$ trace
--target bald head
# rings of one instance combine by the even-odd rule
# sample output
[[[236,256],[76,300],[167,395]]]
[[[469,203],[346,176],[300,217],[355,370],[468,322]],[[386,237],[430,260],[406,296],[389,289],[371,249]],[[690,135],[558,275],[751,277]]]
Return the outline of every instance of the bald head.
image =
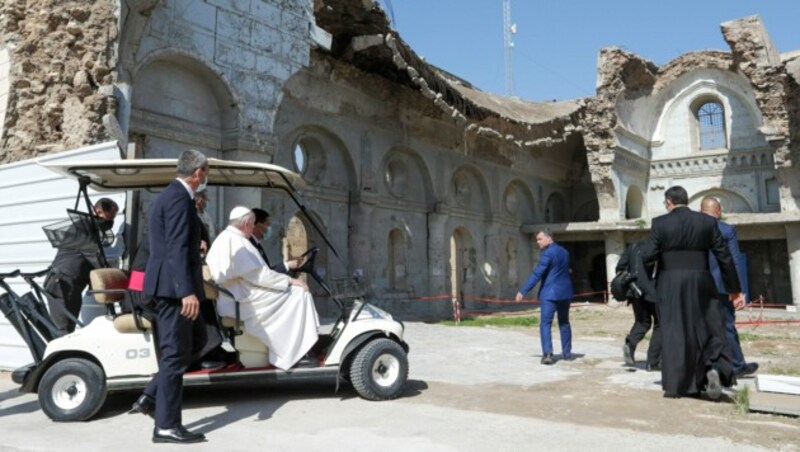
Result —
[[[719,219],[721,214],[721,204],[715,197],[707,196],[702,199],[701,204],[701,212],[711,216],[715,218]]]

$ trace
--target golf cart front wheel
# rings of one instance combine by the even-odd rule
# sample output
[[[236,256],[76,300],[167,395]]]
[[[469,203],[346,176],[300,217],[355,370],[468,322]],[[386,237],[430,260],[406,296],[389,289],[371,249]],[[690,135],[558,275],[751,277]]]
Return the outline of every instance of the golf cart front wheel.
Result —
[[[46,371],[39,385],[38,396],[41,407],[45,414],[54,421],[59,422],[85,421],[91,418],[102,406],[106,398],[106,388],[104,372],[98,365],[85,359],[71,358],[56,363]]]
[[[406,353],[400,344],[387,338],[378,338],[369,342],[360,349],[351,363],[350,372],[351,383],[360,396],[368,400],[376,401],[393,399],[400,395],[406,383],[408,374],[408,361]]]

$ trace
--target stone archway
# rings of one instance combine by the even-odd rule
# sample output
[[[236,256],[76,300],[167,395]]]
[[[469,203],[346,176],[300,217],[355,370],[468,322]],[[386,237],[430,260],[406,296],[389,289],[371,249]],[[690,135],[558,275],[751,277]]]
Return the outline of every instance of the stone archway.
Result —
[[[457,227],[453,232],[450,239],[450,279],[451,295],[454,299],[458,299],[463,294],[471,293],[476,269],[476,252],[471,234],[465,227]]]
[[[644,198],[641,190],[637,186],[632,186],[627,190],[625,205],[625,219],[633,219],[642,218],[645,211]]]

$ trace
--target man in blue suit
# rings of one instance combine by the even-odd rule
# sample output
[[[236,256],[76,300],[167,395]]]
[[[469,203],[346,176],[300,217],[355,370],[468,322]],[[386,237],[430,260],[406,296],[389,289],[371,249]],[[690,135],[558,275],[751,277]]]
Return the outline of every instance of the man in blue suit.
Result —
[[[719,298],[720,310],[723,318],[726,338],[732,354],[734,371],[737,378],[753,374],[758,370],[758,362],[746,363],[741,347],[737,329],[735,323],[735,308],[727,299],[727,292],[723,282],[718,262],[713,255],[709,255],[709,267],[715,282]],[[722,221],[718,221],[718,228],[722,235],[735,264],[743,292],[747,295],[748,291],[745,256],[740,251],[735,227]],[[719,220],[721,213],[721,203],[713,197],[704,197],[701,202],[701,211]]]
[[[144,293],[157,299],[155,327],[159,352],[159,370],[146,389],[142,398],[155,400],[155,427],[152,442],[191,443],[205,441],[204,435],[188,431],[182,424],[181,412],[183,375],[193,360],[198,343],[209,341],[204,329],[195,327],[195,321],[199,316],[204,296],[200,250],[200,222],[193,199],[195,193],[205,188],[208,171],[208,161],[203,154],[195,150],[186,150],[179,156],[177,167],[177,177],[156,198],[149,212],[149,245],[150,253],[145,270]]]
[[[551,329],[554,316],[557,312],[563,359],[567,360],[571,359],[571,327],[569,321],[569,313],[570,303],[574,293],[570,275],[569,263],[570,259],[567,250],[555,243],[549,231],[543,230],[536,234],[536,243],[542,251],[539,261],[533,272],[516,296],[516,301],[521,302],[525,293],[529,292],[535,285],[541,281],[539,295],[541,319],[540,326],[540,337],[543,355],[541,360],[541,364],[550,365],[554,363]]]

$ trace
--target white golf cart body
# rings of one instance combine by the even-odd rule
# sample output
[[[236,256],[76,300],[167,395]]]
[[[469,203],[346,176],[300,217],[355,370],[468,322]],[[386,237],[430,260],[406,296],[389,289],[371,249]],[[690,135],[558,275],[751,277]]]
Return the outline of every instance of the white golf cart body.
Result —
[[[239,355],[240,366],[189,372],[183,377],[186,386],[244,381],[272,382],[308,380],[336,381],[337,390],[341,381],[350,381],[361,396],[371,400],[395,399],[402,392],[408,374],[407,345],[403,340],[403,324],[384,311],[358,298],[334,323],[320,327],[321,352],[317,362],[302,362],[286,372],[268,365],[268,348],[256,338],[240,331],[232,340]],[[147,328],[115,325],[115,316],[107,315],[93,319],[87,326],[48,342],[42,362],[14,371],[14,380],[21,384],[23,391],[38,392],[41,405],[47,415],[57,421],[88,420],[100,409],[108,392],[142,389],[158,369],[153,333]],[[118,191],[167,186],[175,177],[176,159],[143,159],[136,160],[52,163],[44,166],[65,176],[79,179],[96,191]],[[295,192],[305,184],[300,176],[281,167],[269,164],[209,159],[208,185],[272,188],[285,190],[303,210]],[[227,331],[236,331],[236,319],[223,319],[223,325],[233,327]]]

